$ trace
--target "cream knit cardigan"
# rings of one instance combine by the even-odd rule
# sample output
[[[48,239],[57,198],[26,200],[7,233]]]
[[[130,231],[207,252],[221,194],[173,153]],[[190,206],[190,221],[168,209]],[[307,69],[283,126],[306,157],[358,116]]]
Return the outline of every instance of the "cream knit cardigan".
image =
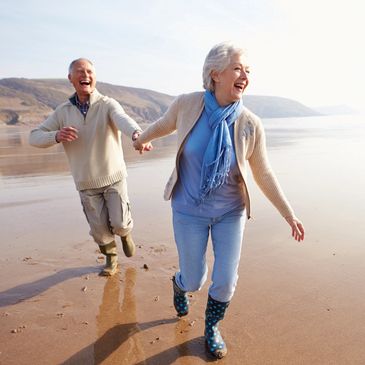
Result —
[[[256,182],[265,195],[278,210],[284,218],[295,217],[293,210],[285,197],[281,188],[271,168],[267,155],[264,130],[260,119],[245,107],[244,111],[236,121],[234,127],[234,141],[237,161],[242,180],[240,184],[245,203],[248,218],[250,218],[251,210],[250,199],[247,184],[247,172],[249,163],[254,178]],[[185,94],[177,97],[166,112],[161,118],[151,125],[140,135],[139,140],[143,143],[149,142],[155,139],[172,133],[177,130],[177,136],[178,150],[176,158],[176,165],[166,185],[164,196],[165,200],[170,200],[173,190],[178,178],[179,164],[179,159],[187,136],[199,118],[204,108],[204,92],[195,92],[197,93]]]
[[[78,137],[75,141],[63,143],[64,149],[68,158],[72,175],[74,179],[77,190],[100,188],[117,182],[128,176],[122,150],[121,132],[131,137],[134,131],[141,129],[135,121],[126,114],[120,104],[114,99],[102,95],[95,89],[90,98],[90,107],[85,117],[69,100],[60,105],[43,123],[31,131],[29,139],[30,144],[37,147],[49,147],[57,143],[55,139],[57,131],[66,126],[74,126],[78,131]]]

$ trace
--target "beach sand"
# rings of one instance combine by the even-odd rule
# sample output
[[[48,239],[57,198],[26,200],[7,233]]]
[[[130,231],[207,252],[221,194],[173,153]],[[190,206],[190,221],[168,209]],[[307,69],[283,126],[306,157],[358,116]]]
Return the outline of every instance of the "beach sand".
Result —
[[[178,320],[173,309],[171,279],[178,266],[171,224],[170,203],[162,200],[164,186],[174,163],[172,141],[157,143],[154,152],[140,156],[126,146],[126,158],[128,162],[128,186],[135,226],[133,234],[138,247],[135,257],[126,259],[119,244],[120,273],[111,278],[97,276],[104,262],[88,232],[88,228],[61,146],[45,150],[36,149],[27,145],[28,131],[4,127],[0,129],[0,250],[0,365],[45,364],[202,364],[213,361],[205,352],[203,335],[204,327],[204,313],[209,282],[200,291],[191,295],[191,309],[188,316]],[[299,244],[291,238],[289,226],[251,182],[253,218],[247,222],[237,290],[220,328],[228,347],[228,355],[219,364],[279,365],[286,364],[320,365],[331,364],[365,364],[365,319],[364,315],[365,287],[363,283],[365,272],[363,226],[365,205],[365,168],[360,159],[364,156],[365,125],[362,119],[339,117],[265,121],[271,162],[285,192],[305,226],[307,233],[304,243]],[[209,263],[211,268],[212,256],[209,248]]]

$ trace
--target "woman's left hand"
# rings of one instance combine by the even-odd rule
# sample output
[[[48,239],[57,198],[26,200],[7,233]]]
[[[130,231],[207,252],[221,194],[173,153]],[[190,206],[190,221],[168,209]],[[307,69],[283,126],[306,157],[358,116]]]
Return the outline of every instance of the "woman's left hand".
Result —
[[[291,227],[292,231],[292,236],[295,240],[299,242],[304,240],[304,236],[305,232],[304,227],[301,221],[298,219],[294,217],[285,217],[286,220]]]
[[[140,152],[141,155],[144,151],[151,151],[153,148],[153,146],[151,142],[148,142],[144,144],[141,143],[138,138],[134,140],[133,145],[134,149]]]

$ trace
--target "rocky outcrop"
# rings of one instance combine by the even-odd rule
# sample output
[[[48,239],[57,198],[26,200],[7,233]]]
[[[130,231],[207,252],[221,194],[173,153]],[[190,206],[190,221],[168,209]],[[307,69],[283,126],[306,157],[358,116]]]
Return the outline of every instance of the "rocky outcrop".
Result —
[[[12,110],[10,110],[2,109],[0,112],[0,124],[13,125],[15,125],[20,124],[21,120],[21,116],[16,112]]]

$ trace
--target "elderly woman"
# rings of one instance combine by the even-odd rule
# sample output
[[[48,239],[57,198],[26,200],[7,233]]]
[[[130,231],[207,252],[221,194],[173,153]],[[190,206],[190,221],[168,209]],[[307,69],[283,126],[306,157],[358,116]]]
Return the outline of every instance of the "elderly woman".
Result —
[[[270,166],[266,151],[264,130],[259,118],[243,106],[241,98],[248,84],[249,69],[244,50],[226,42],[214,46],[207,55],[203,69],[203,81],[205,92],[197,92],[177,97],[163,116],[143,132],[134,143],[135,149],[142,152],[145,144],[155,139],[172,133],[177,130],[178,149],[176,159],[176,166],[167,184],[164,195],[166,200],[171,198],[172,202],[174,234],[179,257],[179,270],[173,278],[174,304],[178,316],[188,315],[189,303],[187,293],[199,290],[206,280],[208,271],[206,259],[207,242],[210,232],[214,255],[214,262],[205,315],[205,338],[208,351],[218,359],[226,355],[227,349],[218,329],[218,322],[223,319],[236,287],[243,235],[246,218],[250,218],[251,205],[247,184],[247,172],[249,164],[256,182],[263,192],[289,224],[295,240],[300,241],[304,239],[304,229],[302,223],[298,220],[283,193]]]

